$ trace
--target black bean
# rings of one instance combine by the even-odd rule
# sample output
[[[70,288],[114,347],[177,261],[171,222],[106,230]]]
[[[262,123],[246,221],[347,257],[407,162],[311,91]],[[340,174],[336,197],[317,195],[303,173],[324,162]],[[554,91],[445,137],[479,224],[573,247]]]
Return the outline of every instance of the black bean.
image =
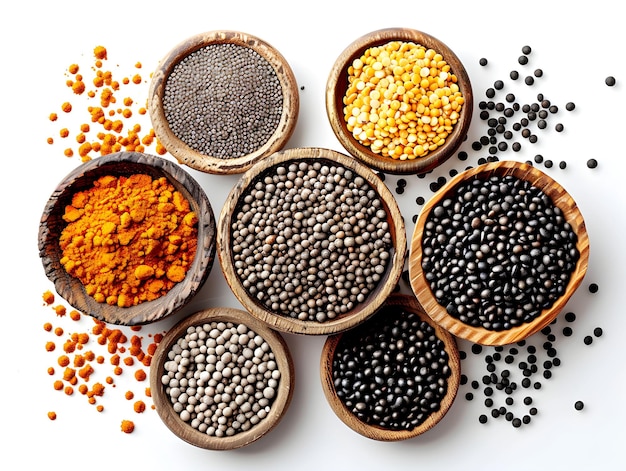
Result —
[[[592,293],[597,293],[599,289],[599,288],[598,284],[594,283],[591,283],[588,288],[589,292]]]
[[[543,75],[543,70],[541,69],[536,69],[534,72],[535,77],[542,77]]]
[[[511,71],[509,75],[512,80],[517,80],[519,77],[519,73],[517,71],[513,70],[514,71]]]
[[[566,105],[566,110],[571,111],[573,111],[575,108],[575,103],[571,102],[568,102]]]
[[[530,54],[532,50],[530,46],[528,45],[526,45],[522,47],[522,53],[526,55]]]
[[[602,336],[603,332],[603,329],[599,327],[596,327],[593,332],[594,334],[594,336],[598,337]]]
[[[608,76],[607,78],[606,76],[605,83],[606,85],[611,87],[615,85],[616,83],[616,79],[612,76]]]
[[[480,58],[479,63],[482,66],[486,66],[488,64],[488,60],[485,58]]]
[[[485,414],[481,414],[479,417],[479,421],[482,425],[483,424],[487,423],[488,419],[486,415]]]
[[[583,410],[584,406],[584,402],[579,400],[574,403],[574,408],[578,411],[579,411]]]
[[[598,165],[598,163],[596,159],[592,158],[587,160],[587,167],[591,169],[596,168]]]
[[[525,80],[525,84],[530,86],[534,84],[534,80],[533,76],[529,76],[531,75],[527,76],[526,75],[524,82]]]
[[[588,335],[589,336],[585,336],[583,340],[586,346],[587,345],[591,345],[593,342],[593,337]]]

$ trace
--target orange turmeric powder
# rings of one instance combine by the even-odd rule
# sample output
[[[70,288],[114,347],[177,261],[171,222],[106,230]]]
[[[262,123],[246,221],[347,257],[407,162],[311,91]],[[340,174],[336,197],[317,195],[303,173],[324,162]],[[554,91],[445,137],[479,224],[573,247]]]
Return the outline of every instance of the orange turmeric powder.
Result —
[[[164,177],[153,179],[148,175],[135,174],[128,177],[104,176],[95,181],[93,188],[75,193],[70,204],[66,208],[63,218],[68,224],[60,236],[60,246],[63,253],[61,263],[69,274],[79,279],[85,287],[88,294],[98,302],[127,307],[156,299],[164,295],[177,283],[183,280],[194,258],[197,244],[197,216],[191,209],[188,200]]]
[[[135,426],[133,422],[129,420],[122,420],[121,424],[121,428],[122,432],[127,433],[132,433],[134,430]]]

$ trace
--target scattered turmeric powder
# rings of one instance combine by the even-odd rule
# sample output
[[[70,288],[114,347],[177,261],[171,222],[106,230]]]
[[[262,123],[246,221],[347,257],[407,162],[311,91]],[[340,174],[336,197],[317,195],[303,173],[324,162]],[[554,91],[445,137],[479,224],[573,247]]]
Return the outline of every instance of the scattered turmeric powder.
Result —
[[[52,411],[49,411],[47,414],[48,418],[51,420],[56,420],[57,416],[56,412]]]
[[[50,342],[47,342],[45,346],[46,350],[46,351],[50,352],[55,350],[56,346],[57,345],[53,342],[49,341]]]
[[[139,370],[136,370],[134,375],[136,380],[138,381],[142,381],[146,380],[147,376],[146,372],[142,369],[137,369]]]
[[[85,287],[87,293],[98,302],[127,307],[156,299],[164,295],[177,283],[183,280],[194,258],[197,244],[197,217],[190,207],[188,200],[164,177],[154,179],[144,174],[135,174],[128,177],[103,176],[96,181],[91,189],[78,192],[73,196],[71,204],[66,207],[63,218],[68,224],[60,236],[60,246],[63,253],[61,263],[69,274],[79,279]]]
[[[54,311],[55,310],[57,316],[61,317],[65,316],[66,312],[66,307],[62,305],[58,305],[54,307]]]
[[[144,412],[146,408],[146,404],[141,400],[137,400],[133,405],[134,411],[137,413],[142,413]]]
[[[50,290],[46,290],[43,294],[42,296],[43,302],[44,300],[45,305],[51,305],[53,302],[54,304],[55,296]]]
[[[83,68],[95,74],[88,77],[78,72],[82,68],[76,63],[70,64],[66,71],[65,86],[71,90],[71,101],[99,99],[100,103],[98,107],[86,107],[90,113],[88,117],[90,122],[105,126],[104,114],[106,109],[111,117],[118,115],[125,120],[129,120],[134,116],[147,117],[145,107],[135,107],[139,100],[133,98],[125,93],[124,101],[126,108],[115,109],[109,109],[112,104],[116,103],[118,92],[122,92],[122,87],[130,84],[134,86],[135,94],[138,86],[147,84],[137,72],[130,78],[126,76],[120,80],[116,79],[112,70],[104,70],[104,61],[108,61],[108,50],[102,45],[94,47],[90,67]],[[143,152],[148,149],[143,145],[137,144],[130,134],[124,135],[124,123],[120,120],[115,120],[115,145],[103,145],[99,137],[95,137],[82,128],[86,123],[81,124],[81,131],[84,135],[79,138],[77,148],[64,148],[64,154],[67,158],[78,154],[83,162],[91,160],[95,154],[104,155],[123,150]],[[167,152],[162,145],[156,145],[156,139],[152,137],[150,145],[155,144],[153,151],[162,156]],[[69,99],[62,104],[61,109],[66,113],[70,113],[74,108],[83,109],[72,105]],[[57,113],[50,113],[49,118],[52,123],[60,119]],[[134,70],[141,68],[141,62],[134,62]],[[138,137],[137,141],[142,141],[147,135]],[[48,143],[53,144],[54,140],[48,136]],[[94,134],[98,134],[94,128]]]

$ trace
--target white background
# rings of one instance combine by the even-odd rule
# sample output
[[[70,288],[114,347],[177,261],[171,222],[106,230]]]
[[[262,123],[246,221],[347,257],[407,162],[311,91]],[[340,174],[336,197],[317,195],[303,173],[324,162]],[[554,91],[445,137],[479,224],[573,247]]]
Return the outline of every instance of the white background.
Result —
[[[477,1],[419,2],[342,2],[208,1],[142,2],[109,0],[105,2],[16,2],[0,16],[2,58],[0,128],[3,156],[1,245],[2,349],[0,468],[5,469],[223,469],[228,471],[259,469],[479,469],[624,470],[626,358],[622,337],[626,326],[623,299],[626,278],[624,158],[623,148],[626,71],[623,49],[626,33],[616,2]],[[37,251],[37,229],[43,206],[59,181],[80,163],[78,157],[63,157],[63,144],[48,145],[45,140],[61,128],[47,119],[69,97],[64,74],[70,63],[88,64],[95,45],[105,45],[110,53],[107,68],[129,74],[138,60],[145,78],[171,48],[191,35],[215,29],[233,29],[256,35],[280,50],[289,62],[302,89],[298,126],[287,147],[328,147],[343,152],[327,121],[324,98],[326,79],[335,59],[351,41],[370,31],[394,26],[418,29],[434,35],[451,47],[466,65],[478,104],[495,79],[507,80],[525,43],[534,48],[526,72],[542,67],[545,76],[532,88],[520,87],[519,101],[540,91],[561,107],[557,120],[565,125],[564,133],[539,132],[539,143],[501,156],[525,161],[540,153],[556,162],[567,160],[568,169],[543,169],[559,181],[577,201],[588,226],[591,249],[588,274],[566,309],[577,314],[573,337],[558,340],[562,365],[540,391],[532,392],[539,413],[530,425],[516,429],[502,419],[479,425],[478,415],[485,412],[480,396],[471,402],[463,398],[469,387],[464,386],[448,414],[436,428],[408,442],[382,443],[363,438],[340,422],[324,399],[319,378],[319,358],[324,338],[285,335],[296,365],[296,387],[291,407],[277,428],[257,442],[237,451],[217,452],[194,448],[170,433],[153,409],[136,415],[122,395],[126,389],[142,390],[129,375],[118,377],[116,388],[109,388],[101,400],[106,409],[100,414],[77,393],[70,397],[54,390],[46,370],[60,353],[60,339],[55,353],[45,352],[44,345],[52,336],[41,328],[45,321],[65,326],[67,334],[91,324],[84,318],[79,328],[66,319],[56,319],[50,307],[42,306],[41,293],[53,287],[44,275]],[[466,145],[471,160],[463,164],[455,157],[425,180],[408,175],[406,192],[397,198],[406,217],[409,238],[412,232],[411,217],[419,211],[414,198],[431,194],[427,184],[438,176],[477,162],[469,144],[486,131],[476,112]],[[241,307],[229,291],[217,262],[205,287],[182,313],[141,330],[145,339],[200,308],[220,306]],[[210,176],[189,170],[205,188],[217,216],[236,176]],[[470,353],[461,366],[471,379],[484,373],[483,359]],[[588,347],[581,340],[599,325],[605,334]],[[123,434],[118,426],[122,418],[135,420],[135,433]],[[600,162],[598,168],[590,171],[584,163],[592,156]],[[603,83],[608,74],[617,77],[617,86],[610,88]],[[146,81],[131,94],[148,97]],[[574,113],[563,110],[568,100],[577,103]],[[574,411],[575,400],[585,401],[584,411]],[[601,290],[592,295],[586,287],[596,282]],[[479,67],[480,57],[489,58],[489,67]],[[57,421],[46,418],[49,410],[57,411]],[[76,120],[85,120],[85,111],[75,111]],[[397,177],[386,180],[393,192]],[[468,343],[458,342],[463,351],[470,351]]]

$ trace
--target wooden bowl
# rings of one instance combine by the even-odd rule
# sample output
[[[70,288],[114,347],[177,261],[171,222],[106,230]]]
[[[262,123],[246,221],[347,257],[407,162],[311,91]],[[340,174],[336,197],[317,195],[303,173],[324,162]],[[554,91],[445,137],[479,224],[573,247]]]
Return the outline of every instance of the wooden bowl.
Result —
[[[413,296],[400,294],[393,294],[387,300],[379,312],[365,322],[351,330],[338,334],[329,336],[324,344],[321,357],[320,368],[322,386],[326,398],[338,418],[354,431],[368,438],[381,441],[399,441],[415,437],[431,429],[445,416],[455,399],[458,391],[461,373],[460,358],[458,348],[454,337],[434,322],[421,308]],[[384,428],[378,424],[368,423],[362,419],[338,397],[333,374],[333,366],[336,355],[344,349],[345,342],[356,342],[369,332],[380,333],[380,326],[372,325],[374,321],[399,310],[413,314],[433,328],[436,335],[443,344],[448,357],[448,366],[450,370],[450,374],[447,379],[447,390],[439,403],[440,407],[425,418],[422,422],[411,429],[398,430],[390,428]]]
[[[278,152],[258,163],[244,174],[228,196],[219,217],[217,238],[218,256],[225,277],[234,294],[252,315],[280,331],[299,334],[320,335],[335,333],[349,328],[361,322],[374,313],[394,289],[403,271],[407,250],[406,233],[403,219],[393,195],[376,174],[367,167],[352,158],[331,150],[318,148],[300,148]],[[275,312],[267,308],[251,294],[237,274],[235,268],[231,226],[236,219],[246,193],[258,180],[272,174],[279,165],[299,162],[320,163],[341,166],[362,177],[377,194],[385,211],[392,245],[385,270],[380,279],[365,299],[358,301],[350,311],[322,321],[299,319],[284,313]],[[316,295],[321,295],[313,282],[302,283],[303,290],[314,289]],[[276,235],[282,235],[284,229],[279,229]]]
[[[243,172],[258,160],[283,148],[294,131],[299,111],[299,94],[295,77],[285,58],[273,47],[264,41],[252,35],[235,31],[210,31],[189,38],[176,46],[162,59],[151,80],[148,105],[149,114],[157,137],[166,149],[180,162],[200,171],[215,174],[231,174]],[[163,101],[167,82],[174,68],[186,57],[207,46],[230,44],[254,50],[271,65],[282,89],[282,111],[279,122],[273,134],[259,147],[245,155],[228,157],[208,155],[192,148],[189,144],[177,136],[170,128],[163,106]]]
[[[448,159],[458,148],[466,136],[472,116],[473,102],[473,94],[470,79],[462,63],[453,51],[441,41],[424,32],[405,28],[391,28],[374,31],[358,38],[341,53],[331,70],[326,87],[326,106],[328,118],[336,136],[344,148],[351,154],[374,169],[393,174],[420,174],[428,172]],[[412,42],[440,53],[458,79],[457,83],[465,100],[461,110],[459,119],[446,139],[443,145],[420,157],[404,160],[396,159],[373,152],[370,146],[365,146],[354,137],[344,118],[344,100],[348,87],[348,68],[370,48],[387,44],[392,41]]]
[[[589,242],[584,220],[575,202],[562,186],[538,169],[528,164],[514,161],[502,161],[482,165],[462,172],[450,180],[425,204],[416,222],[410,248],[409,265],[410,284],[419,302],[427,313],[441,326],[458,337],[484,345],[504,345],[520,341],[539,331],[552,322],[581,283],[587,269],[589,254]],[[519,179],[528,181],[533,185],[544,192],[561,211],[577,237],[576,247],[579,253],[578,260],[563,293],[550,308],[545,309],[536,317],[530,321],[504,330],[495,330],[487,329],[482,326],[472,326],[461,321],[447,312],[446,308],[438,303],[422,269],[422,243],[425,224],[433,208],[447,196],[452,194],[458,185],[475,178],[486,179],[493,175],[503,176],[512,175]]]
[[[135,152],[121,152],[99,157],[81,165],[67,175],[52,194],[44,209],[39,228],[39,253],[47,276],[54,284],[56,290],[67,302],[80,311],[112,324],[129,325],[144,324],[161,319],[175,312],[187,304],[205,282],[211,270],[215,256],[215,218],[207,196],[195,180],[178,165],[163,158]],[[129,176],[137,173],[149,174],[152,178],[165,177],[189,202],[198,219],[198,238],[196,256],[184,280],[178,283],[165,295],[155,300],[145,302],[129,307],[121,307],[98,302],[91,296],[87,294],[85,288],[78,279],[68,274],[60,261],[62,254],[59,244],[59,238],[66,224],[62,217],[74,194],[92,187],[94,181],[103,176]]]
[[[216,450],[227,450],[239,448],[254,442],[275,428],[286,412],[292,399],[294,384],[294,367],[289,349],[281,335],[264,324],[248,315],[245,311],[229,308],[210,308],[196,313],[181,321],[170,330],[159,344],[154,355],[150,368],[150,385],[155,406],[160,418],[173,433],[184,441],[201,448]],[[173,407],[170,398],[162,381],[168,354],[179,339],[185,336],[188,328],[202,325],[213,322],[222,322],[246,326],[264,339],[270,347],[281,375],[273,401],[266,417],[246,431],[242,431],[233,435],[220,437],[208,434],[192,427],[190,423],[183,420]]]

